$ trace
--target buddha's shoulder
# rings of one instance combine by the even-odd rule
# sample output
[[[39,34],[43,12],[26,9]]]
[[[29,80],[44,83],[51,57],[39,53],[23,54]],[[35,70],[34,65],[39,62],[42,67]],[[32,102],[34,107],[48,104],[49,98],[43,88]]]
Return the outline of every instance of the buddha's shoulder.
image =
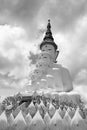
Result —
[[[53,66],[53,68],[58,68],[65,71],[69,71],[68,68],[65,67],[60,64],[54,63]]]
[[[59,69],[63,74],[68,75],[71,73],[69,71],[68,68],[65,67],[60,64],[55,64],[54,63],[53,68]]]

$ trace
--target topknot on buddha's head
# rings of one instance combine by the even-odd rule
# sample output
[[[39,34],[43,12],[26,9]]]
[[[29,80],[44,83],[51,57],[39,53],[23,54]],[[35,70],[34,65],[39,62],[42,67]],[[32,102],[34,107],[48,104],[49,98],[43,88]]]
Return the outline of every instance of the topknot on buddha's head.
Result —
[[[42,43],[40,45],[40,49],[41,51],[43,46],[48,44],[53,46],[55,50],[56,51],[58,47],[57,46],[54,41],[54,39],[52,35],[51,28],[50,20],[48,20],[47,29],[47,30],[43,39]]]

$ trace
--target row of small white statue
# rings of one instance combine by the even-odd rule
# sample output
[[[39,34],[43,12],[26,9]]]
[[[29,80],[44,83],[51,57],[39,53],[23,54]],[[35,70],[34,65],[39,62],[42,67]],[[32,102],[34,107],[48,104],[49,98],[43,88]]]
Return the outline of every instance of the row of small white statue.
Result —
[[[44,117],[44,115],[47,111],[49,115],[51,118],[52,118],[55,113],[56,109],[52,103],[49,103],[48,107],[45,106],[41,100],[41,103],[39,104],[36,103],[35,106],[32,101],[29,106],[27,108],[25,107],[25,103],[22,104],[16,108],[17,109],[12,112],[14,116],[15,118],[21,109],[24,113],[28,114],[27,113],[29,112],[32,117],[36,114],[37,110],[39,110],[42,117]],[[76,110],[77,109],[68,107],[67,110],[65,107],[63,110],[59,107],[58,111],[61,117],[63,118],[66,112],[66,110],[71,118],[74,116],[74,115],[76,111]],[[79,112],[83,119],[84,115],[83,112],[79,109]]]
[[[70,117],[67,111],[66,112],[64,118],[62,119],[57,109],[56,111],[52,118],[51,119],[48,113],[47,112],[42,120],[42,117],[39,112],[39,110],[38,110],[33,118],[31,116],[29,112],[25,117],[24,117],[21,110],[20,111],[16,117],[15,119],[13,115],[12,116],[12,112],[9,116],[6,116],[5,111],[1,114],[0,119],[0,130],[70,130],[68,129],[75,130],[87,130],[87,119],[83,119],[79,113],[79,111],[78,107],[75,113],[75,114],[72,119]]]
[[[56,111],[56,109],[52,103],[50,103],[48,107],[45,107],[45,106],[41,100],[41,103],[39,104],[34,105],[32,101],[28,107],[26,107],[25,103],[24,103],[19,106],[14,110],[12,112],[13,116],[16,117],[20,111],[21,109],[24,116],[26,116],[28,112],[29,114],[30,112],[31,117],[35,117],[34,116],[37,112],[38,109],[42,117],[42,119],[47,111],[51,119],[53,117]],[[77,109],[68,107],[67,110],[65,107],[63,110],[59,107],[58,111],[62,119],[66,113],[66,110],[71,118],[72,119],[76,111],[76,110]],[[83,110],[82,112],[79,108],[79,112],[82,117],[83,119],[84,117],[84,115]],[[10,110],[9,113],[11,113]],[[8,108],[9,110],[9,105]],[[86,117],[86,112],[85,115]]]

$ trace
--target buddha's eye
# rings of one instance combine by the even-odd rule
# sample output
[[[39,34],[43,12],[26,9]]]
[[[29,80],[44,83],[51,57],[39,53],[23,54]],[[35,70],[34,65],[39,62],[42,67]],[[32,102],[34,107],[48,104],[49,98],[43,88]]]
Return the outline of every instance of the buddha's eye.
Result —
[[[36,126],[36,123],[34,123],[34,126]]]
[[[50,51],[52,49],[47,49]]]
[[[57,126],[56,122],[54,125],[55,126]]]
[[[77,124],[77,128],[79,126],[78,122]]]

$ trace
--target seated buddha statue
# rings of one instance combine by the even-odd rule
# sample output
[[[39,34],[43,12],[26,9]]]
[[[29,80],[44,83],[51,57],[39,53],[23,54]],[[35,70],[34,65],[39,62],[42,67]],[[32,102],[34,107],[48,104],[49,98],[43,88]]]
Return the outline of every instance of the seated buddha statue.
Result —
[[[41,47],[42,54],[44,51],[44,53],[48,53],[50,56],[49,61],[51,61],[47,63],[49,63],[47,70],[47,72],[44,78],[48,81],[47,82],[48,86],[46,87],[51,87],[57,89],[57,91],[62,92],[71,91],[73,88],[71,77],[69,72],[67,68],[62,67],[62,65],[56,63],[56,59],[58,55],[59,52],[55,50],[54,46],[49,43],[47,43]],[[45,56],[45,61],[49,58]],[[43,56],[42,59],[42,64],[44,60],[43,61]]]
[[[48,21],[47,30],[44,38],[41,44],[40,43],[40,48],[41,52],[38,58],[36,65],[36,70],[34,71],[34,75],[30,77],[32,77],[32,84],[33,88],[35,86],[41,88],[39,87],[46,88],[51,88],[55,89],[59,92],[68,92],[72,90],[73,88],[71,77],[68,69],[57,63],[56,59],[57,59],[59,52],[58,50],[57,52],[57,48],[58,48],[54,41],[54,39],[52,35],[50,21]]]

